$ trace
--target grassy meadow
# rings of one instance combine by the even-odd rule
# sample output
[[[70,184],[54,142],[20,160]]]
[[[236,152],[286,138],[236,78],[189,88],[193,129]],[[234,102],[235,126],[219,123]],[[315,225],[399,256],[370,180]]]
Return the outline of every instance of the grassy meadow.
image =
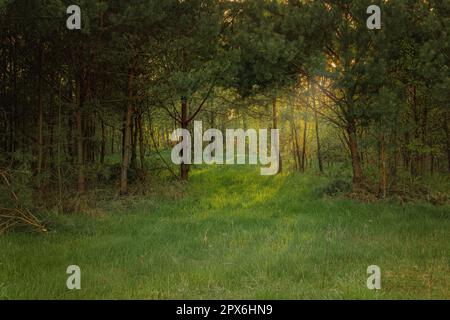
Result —
[[[339,198],[323,198],[318,191],[327,184],[327,178],[319,175],[284,174],[270,177],[260,176],[257,168],[236,166],[223,168],[208,167],[193,170],[189,185],[169,184],[158,188],[154,195],[129,199],[112,198],[100,204],[103,210],[95,213],[52,216],[53,225],[47,235],[19,232],[0,237],[0,299],[431,299],[450,299],[450,224],[448,207],[425,204],[401,204],[387,202],[365,203]],[[366,270],[369,265],[379,265],[382,272],[382,290],[368,291]],[[66,267],[74,264],[81,267],[81,290],[70,291],[66,287]]]

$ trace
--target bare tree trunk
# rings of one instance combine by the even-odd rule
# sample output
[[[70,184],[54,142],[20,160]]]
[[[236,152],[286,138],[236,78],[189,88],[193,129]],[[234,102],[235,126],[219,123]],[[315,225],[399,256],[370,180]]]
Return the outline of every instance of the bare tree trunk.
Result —
[[[384,134],[382,134],[382,136],[380,140],[380,163],[381,183],[381,190],[383,198],[386,198],[387,194],[387,170],[386,166],[385,145],[385,141]]]
[[[431,153],[430,156],[430,175],[432,176],[434,175],[435,167],[435,157],[433,153]],[[431,146],[432,147],[433,147],[432,143]]]
[[[10,141],[9,149],[10,153],[15,152],[16,148],[16,135],[15,131],[16,127],[16,113],[18,106],[18,90],[17,86],[18,72],[19,69],[17,61],[18,61],[17,52],[15,45],[14,44],[13,55],[13,91],[14,89],[13,97],[13,101],[12,110],[10,118],[9,137],[9,143]]]
[[[448,167],[448,171],[450,174],[450,134],[448,126],[448,122],[447,119],[444,119],[444,129],[446,137],[447,155]]]
[[[410,143],[410,136],[409,132],[406,132],[404,135],[404,141],[402,149],[403,149],[403,153],[402,151],[403,157],[403,165],[411,174],[411,152],[408,148],[408,147]]]
[[[351,156],[352,167],[353,171],[353,182],[355,187],[358,188],[362,186],[363,180],[363,176],[361,163],[360,156],[357,139],[355,123],[349,122],[347,126],[348,142],[349,147]]]
[[[132,119],[132,148],[131,163],[130,165],[133,170],[136,170],[137,166],[137,154],[138,132],[137,119]]]
[[[391,146],[391,150],[393,150],[391,160],[390,158],[388,162],[387,160],[388,165],[388,169],[389,177],[390,181],[389,184],[392,189],[396,188],[398,174],[397,173],[398,169],[399,157],[399,152],[398,133],[397,129],[394,125],[394,127],[390,144]],[[398,122],[396,119],[396,124],[398,124]]]
[[[42,48],[39,48],[39,60],[38,71],[39,75],[38,84],[38,137],[37,135],[38,148],[37,172],[38,176],[42,173],[43,161],[44,143],[43,138],[43,112],[42,89]]]
[[[181,115],[182,119],[181,123],[182,129],[184,129],[188,130],[188,105],[187,100],[184,96],[181,100]],[[186,163],[181,163],[180,172],[181,179],[182,181],[186,181],[188,180],[189,172],[189,164],[185,164]]]
[[[88,163],[94,163],[96,154],[97,145],[95,141],[96,128],[96,124],[94,120],[93,119],[92,114],[88,112],[86,112],[90,115],[86,117],[86,129],[87,137],[85,145],[85,161]]]
[[[111,130],[111,137],[112,135],[111,144],[111,154],[114,155],[115,151],[115,127],[112,127]]]
[[[291,126],[292,144],[292,149],[293,155],[295,162],[295,170],[298,171],[300,170],[300,164],[299,160],[300,160],[298,147],[298,143],[297,132],[295,126],[295,122],[293,114],[290,122]]]
[[[59,204],[59,208],[61,211],[62,207],[62,183],[61,152],[61,141],[62,123],[61,119],[62,107],[62,81],[60,78],[59,82],[58,103],[58,129],[57,156],[57,170],[58,182]]]
[[[301,160],[302,164],[302,169],[301,167],[302,172],[306,172],[305,171],[307,167],[306,158],[306,148],[307,130],[307,123],[305,120],[304,127],[303,137],[302,152],[302,156]]]
[[[76,93],[75,114],[76,145],[77,156],[78,178],[78,194],[81,195],[85,193],[85,179],[84,156],[84,141],[83,118],[83,107],[84,101],[82,84],[83,80],[83,77],[79,77],[81,78],[77,84]]]
[[[304,129],[303,136],[302,151],[301,164],[301,168],[302,172],[305,172],[306,168],[306,147],[307,137],[308,121],[307,114],[309,101],[308,101],[305,107],[304,118]]]
[[[298,165],[298,169],[300,172],[301,168],[301,153],[299,139],[298,129],[297,129],[295,121],[294,120],[293,126],[295,139],[296,153],[297,161]]]
[[[294,159],[294,170],[297,171],[299,170],[299,167],[296,156],[296,149],[294,140],[294,136],[293,135],[294,133],[291,127],[292,143],[292,155]]]
[[[419,106],[417,98],[417,89],[415,85],[414,85],[412,89],[412,100],[413,106],[414,126],[414,137],[416,143],[420,140],[420,134],[419,130],[420,124],[419,110]],[[420,164],[421,166],[421,156],[416,149],[415,151],[414,149],[413,154],[411,161],[411,173],[414,177],[415,176],[419,175],[421,171]]]
[[[300,149],[300,143],[298,134],[298,130],[294,122],[295,138],[295,145],[297,150],[297,154],[298,170],[300,171],[302,167],[302,152]]]
[[[67,148],[66,148],[67,159],[76,166],[77,161],[76,158],[76,129],[75,122],[76,114],[75,114],[77,106],[78,101],[77,100],[76,91],[74,94],[74,88],[72,80],[68,85],[69,90],[68,91],[68,96],[73,97],[74,112],[73,117],[69,117],[67,120],[67,124],[68,128],[66,136],[67,143],[66,144]],[[75,98],[74,96],[75,93]]]
[[[125,115],[124,133],[123,144],[123,154],[121,170],[120,185],[120,194],[125,196],[128,192],[128,171],[130,163],[132,150],[131,141],[132,135],[131,130],[133,114],[134,110],[133,103],[133,91],[134,71],[130,70],[128,73],[127,88],[127,107]]]
[[[122,159],[124,158],[125,154],[125,131],[127,119],[126,118],[127,113],[125,111],[123,115],[122,126],[121,130],[122,132],[121,148],[121,153]]]
[[[316,136],[317,146],[317,156],[320,174],[324,172],[323,162],[321,152],[321,147],[320,138],[319,125],[318,116],[316,106],[315,88],[314,85],[312,90],[313,96],[312,95],[313,102],[314,115],[315,125]]]
[[[101,142],[100,159],[100,163],[104,165],[106,153],[106,130],[104,122],[101,119]]]
[[[273,128],[274,129],[279,129],[278,126],[278,119],[279,117],[277,103],[277,99],[276,96],[273,100],[272,106]],[[279,165],[278,174],[282,172],[282,160],[281,153],[281,149],[280,147],[279,154]]]
[[[142,123],[142,114],[140,113],[137,118],[137,129],[139,132],[139,144],[140,160],[141,170],[145,170],[145,154],[144,139],[144,135]]]
[[[38,132],[37,136],[38,150],[37,169],[37,173],[39,176],[42,172],[43,166],[43,154],[44,150],[43,131],[43,110],[42,97],[42,93],[40,87],[41,86],[39,83],[38,100],[38,109],[39,107],[38,116]]]
[[[48,141],[47,150],[46,154],[49,156],[45,157],[44,158],[44,169],[47,168],[48,163],[50,166],[50,168],[54,169],[55,158],[54,145],[54,140],[55,116],[55,110],[56,108],[55,99],[54,95],[51,95],[50,100],[50,108],[48,116]],[[55,83],[55,87],[56,89],[56,85]]]
[[[317,112],[316,111],[314,115],[315,117],[315,124],[316,134],[317,148],[317,152],[318,164],[320,173],[323,173],[324,171],[323,161],[321,151],[320,134],[319,129],[319,125]]]

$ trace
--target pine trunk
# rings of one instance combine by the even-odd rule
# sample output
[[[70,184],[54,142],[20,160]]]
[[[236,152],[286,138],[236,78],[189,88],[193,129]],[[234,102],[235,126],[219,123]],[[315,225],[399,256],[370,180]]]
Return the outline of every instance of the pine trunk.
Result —
[[[104,165],[106,153],[106,129],[103,120],[101,122],[101,137],[102,135],[101,142],[100,159],[100,163]]]
[[[145,170],[145,154],[144,139],[144,135],[142,123],[142,114],[139,114],[136,121],[137,121],[137,128],[139,132],[139,148],[140,160],[141,170]]]
[[[128,74],[127,87],[127,105],[125,115],[125,120],[123,138],[123,154],[121,170],[120,183],[120,194],[125,196],[128,192],[128,170],[130,165],[132,149],[131,143],[132,133],[132,122],[134,109],[133,106],[133,89],[134,73],[131,69]]]
[[[183,97],[181,103],[181,115],[182,119],[181,123],[182,129],[184,129],[188,130],[188,124],[189,126],[188,119],[188,106],[187,99]],[[189,164],[181,163],[180,172],[180,176],[182,181],[187,181],[189,176]]]
[[[352,166],[353,172],[353,179],[354,187],[357,188],[361,187],[363,182],[363,176],[360,155],[358,145],[356,132],[356,128],[354,124],[350,122],[347,127],[348,141],[351,157]]]
[[[82,83],[81,85],[82,80],[81,79],[77,86],[76,95],[77,96],[75,106],[75,119],[76,141],[77,167],[78,169],[78,185],[77,183],[78,194],[80,195],[85,193],[85,179],[84,156],[84,148],[83,146],[84,142],[83,119],[83,104]]]
[[[279,118],[277,103],[277,98],[274,98],[272,106],[273,112],[272,111],[273,121],[273,129],[279,129],[278,126],[278,116]],[[281,173],[282,171],[282,160],[281,153],[281,149],[280,147],[279,154],[279,168],[277,173]]]
[[[315,125],[316,136],[317,148],[317,156],[319,169],[320,173],[324,172],[322,156],[321,151],[320,135],[319,128],[318,113],[317,115],[316,105],[315,88],[314,86],[312,90],[313,96],[312,98],[313,100],[314,117]]]

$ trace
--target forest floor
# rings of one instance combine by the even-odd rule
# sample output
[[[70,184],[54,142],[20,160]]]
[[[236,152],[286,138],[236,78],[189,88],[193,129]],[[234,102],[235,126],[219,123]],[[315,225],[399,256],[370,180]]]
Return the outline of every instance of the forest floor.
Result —
[[[50,232],[46,235],[18,232],[0,237],[0,299],[274,299],[450,299],[450,209],[447,205],[439,207],[428,204],[363,203],[341,198],[332,199],[319,196],[314,190],[327,182],[326,178],[316,175],[285,174],[271,177],[259,176],[259,170],[237,167],[193,169],[189,185],[173,187],[151,197],[110,201],[102,214],[77,214],[57,216]],[[81,290],[69,291],[66,287],[66,267],[77,264],[81,269]],[[374,292],[366,287],[368,265],[379,265],[382,273],[382,289]]]

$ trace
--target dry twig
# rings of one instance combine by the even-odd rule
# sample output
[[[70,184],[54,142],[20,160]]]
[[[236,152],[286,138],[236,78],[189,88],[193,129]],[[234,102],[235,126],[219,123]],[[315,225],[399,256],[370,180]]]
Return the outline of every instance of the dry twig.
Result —
[[[47,232],[47,231],[44,225],[40,223],[38,218],[28,209],[22,207],[21,203],[19,198],[12,188],[10,180],[6,172],[4,171],[0,171],[0,177],[3,182],[6,186],[9,193],[14,203],[15,207],[11,208],[6,208],[0,207],[0,234],[1,234],[15,227],[22,226],[30,226],[39,231],[40,232]]]

